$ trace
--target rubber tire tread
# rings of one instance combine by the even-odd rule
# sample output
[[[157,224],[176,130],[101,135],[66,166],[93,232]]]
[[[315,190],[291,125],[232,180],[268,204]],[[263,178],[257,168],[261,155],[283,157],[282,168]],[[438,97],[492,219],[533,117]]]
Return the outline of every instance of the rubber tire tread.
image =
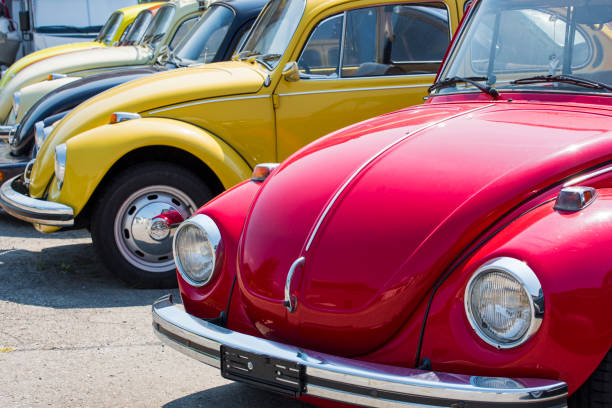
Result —
[[[606,355],[601,363],[589,378],[569,399],[568,404],[568,408],[612,408],[612,348]]]

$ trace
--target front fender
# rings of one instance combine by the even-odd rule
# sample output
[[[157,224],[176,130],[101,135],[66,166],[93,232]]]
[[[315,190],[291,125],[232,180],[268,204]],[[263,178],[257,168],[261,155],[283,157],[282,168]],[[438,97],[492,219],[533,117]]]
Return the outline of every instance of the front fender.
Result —
[[[582,211],[564,214],[553,209],[554,201],[549,201],[533,209],[510,223],[455,270],[439,289],[432,304],[423,341],[422,357],[429,358],[434,369],[476,375],[554,378],[564,381],[568,384],[570,394],[576,391],[592,373],[612,346],[612,255],[612,188],[601,188],[597,199]],[[465,289],[472,274],[484,263],[497,257],[513,257],[525,262],[538,277],[545,297],[545,311],[541,327],[534,336],[518,347],[499,351],[480,339],[467,320],[464,304]],[[413,350],[421,327],[425,302],[420,309],[397,337],[371,357],[377,361],[387,359],[400,359],[406,354],[414,358],[407,350]]]
[[[169,119],[155,118],[133,120],[94,128],[67,140],[67,161],[64,185],[60,192],[55,181],[51,182],[48,199],[66,204],[73,208],[77,216],[87,203],[101,181],[114,164],[127,154],[140,148],[155,146],[166,146],[176,148],[192,154],[206,164],[218,178],[224,187],[228,188],[251,176],[251,168],[231,147],[218,137],[202,129],[187,123]]]

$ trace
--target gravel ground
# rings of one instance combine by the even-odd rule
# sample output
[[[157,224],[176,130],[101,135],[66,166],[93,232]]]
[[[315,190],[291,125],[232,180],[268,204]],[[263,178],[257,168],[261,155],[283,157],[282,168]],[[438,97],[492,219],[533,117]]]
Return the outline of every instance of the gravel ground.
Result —
[[[103,268],[98,261],[88,231],[71,231],[45,235],[38,233],[28,224],[15,220],[0,210],[0,407],[39,407],[43,406],[80,407],[229,407],[308,407],[300,403],[223,379],[215,369],[202,364],[160,344],[151,329],[150,304],[169,290],[137,290],[128,288]]]

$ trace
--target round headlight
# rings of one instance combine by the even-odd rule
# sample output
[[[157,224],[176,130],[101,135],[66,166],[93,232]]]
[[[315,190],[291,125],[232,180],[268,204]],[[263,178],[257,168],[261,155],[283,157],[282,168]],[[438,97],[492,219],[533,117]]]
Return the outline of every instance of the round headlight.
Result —
[[[498,348],[510,348],[515,347],[523,343],[535,333],[540,327],[544,311],[544,299],[541,286],[534,272],[523,262],[513,258],[504,257],[491,260],[479,268],[474,274],[467,285],[465,297],[465,306],[468,319],[476,333],[487,343]]]
[[[173,244],[174,256],[178,270],[182,277],[189,283],[194,286],[203,286],[210,282],[220,265],[221,249],[221,234],[214,221],[209,217],[203,214],[198,214],[181,224],[176,233]]]

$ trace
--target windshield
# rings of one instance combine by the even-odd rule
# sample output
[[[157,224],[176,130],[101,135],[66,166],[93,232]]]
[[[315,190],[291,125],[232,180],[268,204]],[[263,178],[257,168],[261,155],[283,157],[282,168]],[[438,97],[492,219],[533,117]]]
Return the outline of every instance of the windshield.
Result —
[[[142,39],[153,18],[152,12],[148,10],[144,10],[139,13],[124,39],[121,41],[121,45],[135,45],[139,43]]]
[[[262,61],[265,61],[267,66],[272,69],[276,67],[291,40],[296,29],[300,21],[305,8],[306,0],[271,0],[262,12],[252,29],[250,34],[242,48],[239,55],[244,57],[263,56]]]
[[[206,63],[212,62],[219,51],[231,24],[234,19],[234,12],[226,6],[213,4],[210,8],[207,9],[197,23],[185,37],[177,47],[175,53],[180,62],[188,64],[201,62]]]
[[[110,44],[120,26],[123,19],[123,12],[114,12],[109,18],[99,33],[96,41],[101,42],[106,44]]]
[[[612,82],[612,6],[609,0],[484,0],[479,2],[438,79],[438,83],[458,78],[466,78],[479,81],[478,85],[492,86],[501,90],[551,92],[583,92],[611,93],[608,88]],[[439,87],[434,94],[465,92],[479,92],[474,84],[462,82],[446,87]]]
[[[169,4],[161,7],[155,16],[152,22],[149,26],[144,36],[142,44],[148,45],[153,48],[157,47],[166,34],[172,23],[175,12],[175,5]]]

